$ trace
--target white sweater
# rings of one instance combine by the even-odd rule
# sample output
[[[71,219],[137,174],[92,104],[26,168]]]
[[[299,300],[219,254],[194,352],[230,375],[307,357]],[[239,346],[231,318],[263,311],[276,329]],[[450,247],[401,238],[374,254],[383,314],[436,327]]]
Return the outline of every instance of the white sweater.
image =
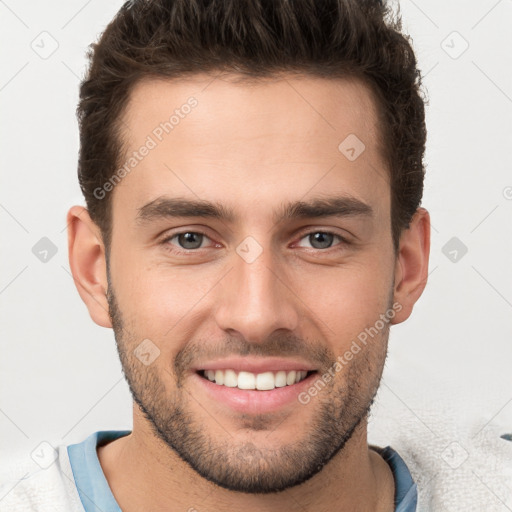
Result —
[[[445,446],[417,429],[411,424],[392,436],[394,441],[390,444],[405,461],[418,487],[418,501],[417,512],[510,512],[512,508],[512,442],[500,438],[503,428],[487,428],[471,439],[460,439]],[[0,512],[84,512],[74,479],[66,445],[60,445],[57,449],[57,459],[45,469],[40,468],[30,457],[15,457],[1,470],[0,491]]]

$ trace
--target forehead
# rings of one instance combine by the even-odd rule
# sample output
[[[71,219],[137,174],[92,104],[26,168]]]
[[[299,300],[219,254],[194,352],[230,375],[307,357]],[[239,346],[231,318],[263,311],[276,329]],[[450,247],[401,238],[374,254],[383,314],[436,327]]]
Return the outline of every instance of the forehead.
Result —
[[[243,199],[248,203],[263,204],[285,194],[291,199],[299,199],[314,188],[317,192],[326,193],[340,187],[354,197],[382,195],[382,189],[389,186],[379,148],[378,126],[376,105],[368,88],[361,81],[344,79],[327,79],[302,76],[281,76],[277,78],[247,81],[235,76],[215,77],[207,75],[196,75],[187,79],[173,80],[143,80],[133,90],[122,121],[122,135],[125,152],[123,163],[129,171],[114,191],[114,203],[120,194],[136,208],[162,195],[193,196],[221,201]]]
[[[178,139],[185,129],[177,129],[183,116],[188,117],[187,125],[194,130],[195,137],[206,136],[212,142],[223,142],[227,136],[240,138],[248,137],[254,141],[257,136],[276,132],[280,134],[279,142],[285,139],[291,143],[315,136],[331,137],[336,140],[348,133],[356,134],[370,144],[376,143],[378,131],[376,105],[369,87],[356,78],[328,79],[305,76],[292,76],[282,75],[278,77],[255,79],[229,75],[217,77],[208,75],[195,75],[187,79],[171,80],[141,80],[132,91],[123,118],[124,138],[133,139],[143,133],[151,133],[155,128],[155,120],[167,121],[176,113],[179,119],[173,119],[173,138]],[[187,104],[192,98],[196,104],[191,115]],[[211,130],[213,122],[218,129]]]

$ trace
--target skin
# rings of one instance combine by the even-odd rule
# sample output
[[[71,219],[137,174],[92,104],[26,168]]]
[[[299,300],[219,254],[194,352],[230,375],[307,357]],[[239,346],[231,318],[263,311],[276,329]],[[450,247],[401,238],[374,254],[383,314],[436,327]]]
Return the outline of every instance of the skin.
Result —
[[[207,398],[193,371],[194,365],[213,359],[215,354],[294,357],[312,363],[320,374],[349,349],[353,340],[395,304],[399,305],[390,324],[406,321],[427,280],[430,224],[428,212],[420,207],[401,237],[397,253],[392,244],[389,179],[379,148],[375,105],[368,89],[356,81],[287,76],[250,83],[199,75],[180,81],[143,81],[135,87],[124,116],[124,138],[128,154],[140,147],[156,127],[192,95],[199,104],[112,190],[113,227],[109,267],[100,230],[82,207],[74,205],[68,213],[70,266],[79,292],[96,324],[114,329],[122,364],[134,397],[133,433],[98,449],[99,460],[116,500],[124,511],[159,510],[314,510],[393,511],[394,481],[388,464],[367,444],[367,411],[377,390],[386,357],[389,326],[381,330],[306,406],[296,400],[273,412],[243,414]],[[234,220],[200,217],[161,218],[137,222],[138,209],[162,196],[217,202],[233,210]],[[274,220],[283,203],[335,196],[351,197],[369,206],[373,214]],[[249,482],[252,476],[282,483],[280,492],[235,492],[233,486]],[[337,148],[348,134],[356,134],[365,144],[364,153],[351,162]],[[149,366],[143,365],[132,353],[143,340],[148,338],[161,353]],[[248,235],[256,239],[263,252],[249,264],[235,250]],[[173,234],[198,231],[207,234],[200,249],[186,251]],[[316,248],[308,235],[319,232],[336,234],[329,248]],[[322,454],[322,468],[300,475],[300,469]],[[221,468],[233,468],[231,481],[222,481]],[[195,459],[191,464],[184,461],[172,443]],[[170,415],[179,407],[182,421]],[[296,463],[287,464],[285,453]],[[201,452],[202,441],[209,447]]]

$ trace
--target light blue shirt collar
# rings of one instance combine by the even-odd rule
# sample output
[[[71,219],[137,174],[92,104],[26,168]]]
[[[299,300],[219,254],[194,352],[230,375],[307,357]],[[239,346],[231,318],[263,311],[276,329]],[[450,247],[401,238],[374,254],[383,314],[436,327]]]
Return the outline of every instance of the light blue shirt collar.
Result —
[[[122,512],[113,495],[103,472],[97,454],[97,447],[129,434],[129,430],[121,431],[99,431],[92,434],[81,443],[70,445],[67,448],[76,486],[85,512]],[[395,512],[415,512],[417,504],[417,486],[414,482],[407,466],[398,453],[389,446],[382,448],[370,445],[371,448],[379,453],[389,465],[393,473],[395,484]]]

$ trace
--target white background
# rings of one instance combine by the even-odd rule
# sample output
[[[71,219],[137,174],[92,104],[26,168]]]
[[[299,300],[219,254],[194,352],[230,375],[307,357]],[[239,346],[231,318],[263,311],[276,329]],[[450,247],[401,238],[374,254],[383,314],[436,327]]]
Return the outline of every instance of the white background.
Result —
[[[512,85],[512,1],[403,1],[401,5],[405,31],[411,34],[429,98],[427,109],[428,141],[426,158],[427,172],[423,204],[431,213],[433,226],[429,283],[410,320],[392,329],[389,355],[382,385],[370,427],[370,441],[386,445],[392,437],[392,430],[415,422],[435,435],[440,414],[457,428],[476,432],[498,425],[506,432],[512,432]],[[0,369],[0,448],[4,454],[19,450],[27,456],[44,440],[53,444],[78,442],[96,430],[131,428],[131,397],[121,372],[112,331],[94,325],[78,295],[69,271],[65,214],[71,205],[83,203],[76,176],[78,133],[75,116],[79,79],[84,73],[86,47],[94,41],[121,5],[121,1],[88,0],[34,2],[8,0],[0,2],[0,30],[2,45],[0,85],[1,129],[0,163],[2,184],[0,193],[1,253],[0,282],[1,346]],[[44,236],[56,245],[57,253],[45,263],[36,258],[31,249]],[[467,247],[467,253],[453,262],[443,252],[444,245],[455,236]],[[33,50],[43,37],[46,50],[59,43],[56,52],[44,59]],[[451,442],[441,436],[438,443]]]

